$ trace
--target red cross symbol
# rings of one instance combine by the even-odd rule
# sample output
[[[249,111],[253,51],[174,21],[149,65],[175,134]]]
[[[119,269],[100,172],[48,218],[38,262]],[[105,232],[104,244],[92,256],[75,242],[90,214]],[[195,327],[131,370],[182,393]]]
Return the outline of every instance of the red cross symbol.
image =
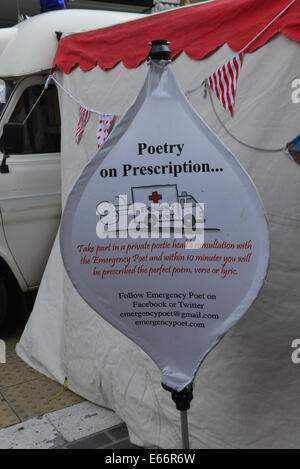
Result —
[[[158,194],[157,191],[151,193],[153,194],[149,196],[149,200],[152,200],[154,204],[155,203],[158,203],[159,200],[162,199],[162,195]]]

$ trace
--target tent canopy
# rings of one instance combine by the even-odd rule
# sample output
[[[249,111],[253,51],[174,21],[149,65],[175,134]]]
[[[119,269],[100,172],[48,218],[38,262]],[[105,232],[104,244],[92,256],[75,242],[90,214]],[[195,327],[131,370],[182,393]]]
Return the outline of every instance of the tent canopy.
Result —
[[[82,70],[88,71],[97,65],[103,69],[112,69],[120,60],[128,68],[135,68],[144,60],[148,52],[147,43],[154,39],[165,38],[171,42],[172,56],[173,60],[182,50],[191,58],[199,60],[226,43],[232,50],[239,51],[243,48],[291,2],[287,0],[264,0],[241,0],[237,4],[236,0],[217,0],[202,4],[189,6],[149,16],[122,24],[113,26],[84,33],[74,34],[61,40],[55,57],[54,62],[64,73],[68,73],[78,64]],[[294,40],[300,41],[300,3],[295,3],[253,43],[248,47],[247,52],[251,52],[263,45],[277,33],[281,33]]]

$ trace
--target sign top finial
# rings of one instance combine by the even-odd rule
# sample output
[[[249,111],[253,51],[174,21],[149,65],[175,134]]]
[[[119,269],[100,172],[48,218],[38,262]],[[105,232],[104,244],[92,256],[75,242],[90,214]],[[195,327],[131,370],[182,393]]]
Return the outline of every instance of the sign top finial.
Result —
[[[152,47],[151,48],[149,53],[147,57],[147,61],[152,60],[164,60],[168,61],[171,60],[171,52],[168,46],[170,42],[164,39],[159,39],[161,40],[154,40],[148,43],[148,45]]]

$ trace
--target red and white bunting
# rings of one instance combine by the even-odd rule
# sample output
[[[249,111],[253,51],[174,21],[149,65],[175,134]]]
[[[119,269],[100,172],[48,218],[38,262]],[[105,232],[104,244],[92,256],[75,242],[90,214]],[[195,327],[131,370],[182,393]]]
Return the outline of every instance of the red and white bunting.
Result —
[[[97,142],[98,148],[105,142],[113,127],[113,126],[115,119],[115,115],[113,114],[107,114],[101,113],[100,115],[99,113],[99,118],[97,132]]]
[[[75,138],[77,144],[80,142],[83,132],[88,121],[90,116],[90,111],[86,108],[84,106],[80,105],[79,112],[79,119],[76,131]]]
[[[244,53],[240,52],[227,62],[208,78],[208,84],[219,100],[228,113],[233,117],[234,112],[233,110],[235,101],[235,97],[237,82],[240,70],[243,63]]]

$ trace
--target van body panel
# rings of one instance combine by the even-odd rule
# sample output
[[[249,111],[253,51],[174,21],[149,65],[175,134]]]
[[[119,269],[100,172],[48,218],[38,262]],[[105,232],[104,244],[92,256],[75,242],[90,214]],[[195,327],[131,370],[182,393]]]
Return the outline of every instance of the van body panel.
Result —
[[[60,152],[55,152],[49,153],[27,153],[15,155],[10,155],[6,161],[8,166],[9,172],[5,174],[0,174],[0,208],[2,216],[3,231],[9,251],[3,257],[7,258],[12,257],[11,265],[17,265],[25,281],[26,289],[35,287],[39,285],[50,251],[56,235],[60,219],[61,205]],[[22,120],[26,113],[21,107],[24,94],[38,86],[37,94],[44,88],[45,77],[36,75],[25,78],[18,83],[4,112],[0,126],[0,132],[3,128],[3,124],[9,121],[17,110]],[[50,102],[51,109],[58,105],[58,98],[56,93],[56,103]],[[37,138],[38,128],[33,128],[33,135]],[[17,276],[15,270],[13,275]]]
[[[34,16],[22,22],[11,28],[5,28],[5,31],[0,36],[0,65],[0,77],[18,77],[41,72],[42,71],[51,69],[58,43],[58,38],[55,32],[66,34],[77,33],[109,26],[145,16],[146,15],[123,12],[100,10],[68,9],[51,11]]]
[[[15,261],[7,243],[3,227],[2,215],[0,210],[0,259],[4,262],[0,264],[0,272],[2,271],[3,267],[7,267],[13,274],[19,285],[22,291],[24,292],[28,290],[28,286],[25,281],[19,268]]]
[[[8,173],[0,173],[0,265],[2,259],[12,272],[23,292],[38,287],[58,229],[61,212],[61,183],[60,150],[57,145],[61,125],[49,125],[47,137],[51,143],[49,151],[38,139],[42,120],[56,120],[59,113],[57,91],[52,83],[46,90],[48,106],[44,116],[41,111],[39,117],[27,132],[25,150],[20,154],[11,154],[6,160]],[[38,86],[42,90],[52,65],[60,35],[82,32],[109,26],[145,16],[141,14],[113,11],[77,9],[64,9],[36,15],[12,27],[0,29],[0,79],[9,80],[9,87],[6,94],[8,99],[6,103],[1,105],[0,136],[0,148],[3,126],[8,122],[22,123],[32,108],[39,91]],[[0,151],[0,164],[4,155]],[[52,96],[47,95],[52,86]],[[53,88],[56,93],[54,97]]]

